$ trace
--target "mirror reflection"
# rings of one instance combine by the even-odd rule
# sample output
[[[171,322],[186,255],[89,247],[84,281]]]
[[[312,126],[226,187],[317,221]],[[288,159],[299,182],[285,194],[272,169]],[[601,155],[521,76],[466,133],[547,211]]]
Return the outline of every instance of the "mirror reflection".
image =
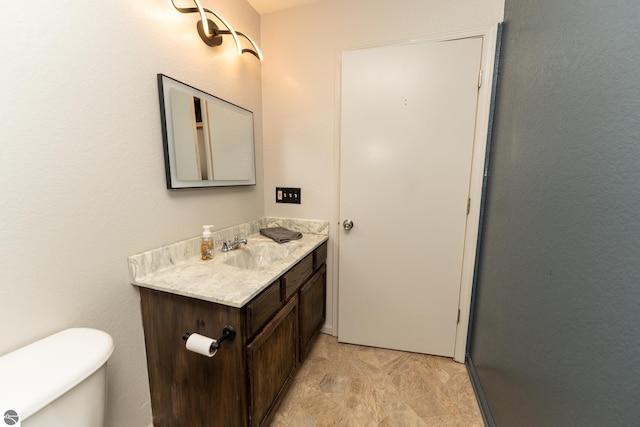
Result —
[[[252,112],[225,101],[159,73],[158,80],[160,96],[166,171],[168,188],[189,188],[219,186],[248,185],[255,185],[255,171],[253,117]]]

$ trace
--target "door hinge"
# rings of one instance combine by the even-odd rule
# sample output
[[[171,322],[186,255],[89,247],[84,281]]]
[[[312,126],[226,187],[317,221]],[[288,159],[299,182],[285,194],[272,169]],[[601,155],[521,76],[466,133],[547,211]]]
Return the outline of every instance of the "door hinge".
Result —
[[[470,202],[471,202],[470,198],[468,198],[466,210],[466,212],[467,216],[470,212]]]
[[[480,69],[479,72],[478,84],[478,88],[481,88],[482,84],[483,76],[483,69]]]
[[[457,317],[457,321],[456,323],[457,325],[460,321],[461,312],[459,308],[458,310]]]

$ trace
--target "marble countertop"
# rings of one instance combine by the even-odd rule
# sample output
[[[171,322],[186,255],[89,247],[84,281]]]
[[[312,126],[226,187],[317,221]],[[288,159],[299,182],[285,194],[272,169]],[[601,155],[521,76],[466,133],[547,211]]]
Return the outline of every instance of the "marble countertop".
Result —
[[[241,308],[275,280],[328,239],[327,232],[328,222],[315,222],[301,225],[283,221],[271,222],[267,225],[282,225],[303,233],[302,239],[280,244],[258,234],[252,234],[247,237],[248,243],[233,251],[221,252],[217,243],[213,260],[201,261],[199,254],[199,237],[132,256],[128,258],[131,283],[138,286]],[[276,245],[278,250],[284,250],[289,253],[284,257],[266,265],[259,269],[247,269],[233,266],[228,263],[230,259],[251,248],[265,245]],[[219,240],[219,236],[214,235],[214,240]],[[249,229],[254,230],[259,224]]]

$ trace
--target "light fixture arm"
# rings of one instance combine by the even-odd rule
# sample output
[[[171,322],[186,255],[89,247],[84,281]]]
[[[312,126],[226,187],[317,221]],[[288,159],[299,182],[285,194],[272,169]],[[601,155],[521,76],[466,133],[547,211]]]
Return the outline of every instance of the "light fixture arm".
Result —
[[[263,58],[261,51],[255,42],[247,35],[238,31],[237,34],[247,39],[254,49],[242,49],[243,54],[244,53],[249,53],[255,56],[262,62]]]
[[[217,13],[211,9],[203,7],[198,0],[193,0],[197,7],[178,7],[173,0],[171,2],[175,9],[183,13],[198,13],[202,17],[197,26],[199,34],[205,43],[210,46],[216,46],[222,43],[221,35],[231,35],[236,45],[238,55],[245,53],[249,53],[253,55],[257,58],[262,61],[263,59],[262,53],[256,43],[248,36],[238,31],[234,30],[230,23]],[[206,18],[206,13],[210,13],[228,29],[222,30],[212,21]],[[243,49],[238,36],[241,36],[248,40],[253,49]]]

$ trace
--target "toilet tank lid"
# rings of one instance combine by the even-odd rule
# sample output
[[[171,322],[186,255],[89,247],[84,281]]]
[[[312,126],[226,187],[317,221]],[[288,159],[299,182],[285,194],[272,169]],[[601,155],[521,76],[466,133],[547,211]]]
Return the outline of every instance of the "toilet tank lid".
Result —
[[[88,328],[73,328],[59,332],[0,357],[0,403],[2,407],[19,409],[24,420],[80,383],[106,363],[113,351],[114,345],[112,337],[104,331]]]

